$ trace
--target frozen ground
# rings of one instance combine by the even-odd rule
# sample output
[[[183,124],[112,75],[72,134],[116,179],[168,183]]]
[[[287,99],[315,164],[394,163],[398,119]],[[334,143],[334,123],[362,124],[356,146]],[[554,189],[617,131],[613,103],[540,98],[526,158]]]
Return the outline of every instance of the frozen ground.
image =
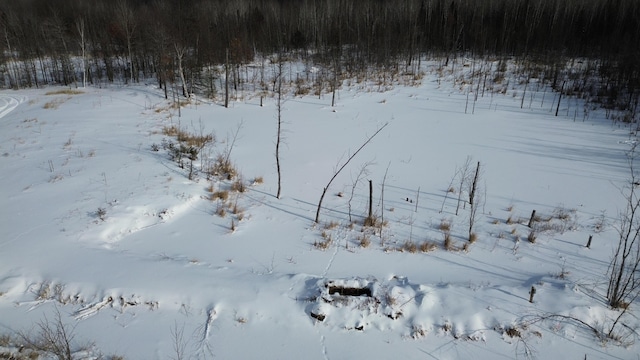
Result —
[[[362,85],[344,86],[338,93],[337,106],[331,107],[331,95],[286,96],[283,106],[282,199],[276,199],[277,180],[275,150],[277,118],[275,100],[246,95],[227,109],[215,103],[193,100],[178,113],[153,85],[80,89],[81,93],[60,93],[58,88],[1,92],[0,99],[0,325],[4,333],[28,329],[58,309],[64,322],[74,326],[78,344],[95,342],[94,351],[137,359],[177,359],[176,342],[189,359],[341,359],[354,358],[467,359],[558,358],[561,354],[590,359],[638,359],[637,334],[618,341],[598,339],[587,327],[557,315],[574,317],[597,329],[606,329],[619,313],[606,307],[606,270],[616,237],[617,213],[625,201],[620,192],[630,175],[624,152],[629,149],[630,130],[606,120],[599,109],[575,115],[582,103],[572,99],[554,117],[553,93],[529,90],[522,110],[519,89],[478,98],[472,113],[465,90],[427,74],[420,86],[396,86],[383,93]],[[217,142],[199,154],[194,181],[158,145],[173,140],[162,131],[171,124],[193,133],[214,133]],[[460,249],[467,241],[469,204],[457,214],[459,175],[469,156],[471,173],[480,161],[479,210],[474,230],[479,238],[464,251],[443,250],[442,222],[450,223],[453,245]],[[233,181],[209,180],[198,170],[204,157],[228,153],[248,188],[244,193],[231,192],[228,201],[210,200],[209,184],[216,190],[227,190]],[[333,182],[325,197],[319,225],[313,222],[319,197],[336,168],[383,124],[387,125]],[[374,181],[374,212],[389,222],[380,235],[362,227],[368,204],[368,180]],[[535,243],[527,241],[529,216],[534,208],[543,221]],[[634,303],[623,321],[634,330],[638,325]],[[437,246],[431,252],[409,251],[427,241]],[[531,286],[537,288],[533,303],[528,303]],[[384,212],[380,195],[385,171]],[[314,246],[331,237],[326,250]],[[361,247],[363,234],[368,234],[370,245]],[[589,235],[595,235],[590,249],[585,247]],[[366,176],[357,177],[366,163]]]

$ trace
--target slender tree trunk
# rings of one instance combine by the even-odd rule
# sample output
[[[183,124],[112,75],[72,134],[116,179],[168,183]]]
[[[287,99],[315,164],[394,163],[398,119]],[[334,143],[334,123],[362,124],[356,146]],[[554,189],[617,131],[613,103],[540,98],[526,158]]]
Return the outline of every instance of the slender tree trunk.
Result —
[[[228,108],[229,100],[229,50],[227,47],[226,51],[225,62],[225,108]]]
[[[278,120],[277,131],[276,154],[276,163],[278,179],[277,198],[280,199],[281,195],[281,172],[280,155],[281,133],[281,128],[282,120],[281,122],[282,104],[282,60],[283,59],[279,58],[278,69],[278,87],[277,110],[277,116]]]

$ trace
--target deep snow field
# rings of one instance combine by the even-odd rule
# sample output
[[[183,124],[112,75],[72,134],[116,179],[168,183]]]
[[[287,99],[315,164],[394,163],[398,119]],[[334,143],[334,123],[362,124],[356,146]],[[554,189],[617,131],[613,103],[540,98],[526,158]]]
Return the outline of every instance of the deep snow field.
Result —
[[[56,309],[74,332],[77,345],[95,344],[77,358],[90,358],[99,352],[131,359],[512,359],[516,358],[637,359],[640,348],[633,332],[619,341],[599,339],[585,325],[556,315],[574,317],[598,329],[607,329],[619,313],[606,305],[606,272],[617,237],[615,227],[625,199],[620,191],[630,179],[626,153],[632,138],[629,128],[606,119],[604,111],[592,109],[586,113],[580,100],[564,98],[556,118],[553,92],[530,86],[521,110],[521,88],[468,100],[466,88],[430,71],[417,86],[396,85],[379,92],[376,85],[344,84],[337,93],[336,106],[331,108],[331,94],[284,97],[282,112],[284,142],[281,147],[282,197],[277,200],[276,144],[277,112],[273,92],[260,107],[260,97],[246,90],[226,109],[217,102],[194,98],[178,112],[154,84],[77,89],[79,93],[59,93],[60,87],[0,92],[0,334],[28,331],[45,318],[54,319]],[[216,142],[199,155],[193,180],[159,145],[174,140],[162,130],[173,125],[191,133],[214,134]],[[244,193],[230,192],[228,201],[211,200],[210,185],[216,190],[227,190],[234,181],[211,179],[198,171],[204,157],[229,153],[247,188]],[[461,204],[457,217],[459,174],[469,156],[470,174],[481,162],[475,242],[462,249],[468,238],[469,206]],[[370,245],[361,246],[369,193],[368,180],[374,182],[373,212],[388,222],[380,234],[366,228]],[[388,123],[333,181],[324,200],[319,224],[313,224],[318,200],[334,172],[371,134]],[[527,223],[533,209],[541,219],[535,243],[529,242]],[[623,321],[635,332],[640,325],[634,303]],[[444,250],[442,224],[449,223],[455,251]],[[438,246],[430,252],[410,251],[428,241]],[[217,212],[235,206],[241,210],[221,216]],[[531,286],[537,288],[533,303],[528,302]],[[589,235],[594,235],[590,249],[585,247]],[[17,349],[0,345],[0,352]]]

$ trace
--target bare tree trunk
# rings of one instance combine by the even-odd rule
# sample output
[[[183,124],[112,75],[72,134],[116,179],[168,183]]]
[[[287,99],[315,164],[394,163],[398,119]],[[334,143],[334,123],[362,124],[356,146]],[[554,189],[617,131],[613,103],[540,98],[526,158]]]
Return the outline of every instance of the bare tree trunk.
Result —
[[[87,61],[86,60],[86,50],[85,27],[85,23],[84,18],[80,18],[76,23],[76,25],[80,38],[80,43],[82,54],[82,85],[84,89],[86,86],[87,73],[86,66]]]
[[[478,204],[476,197],[477,185],[479,177],[480,169],[480,163],[478,160],[474,178],[470,190],[469,205],[470,203],[469,226],[469,235],[470,239],[473,232],[473,227],[476,219]]]
[[[225,102],[224,104],[225,108],[228,108],[229,100],[229,50],[227,47],[226,51],[225,66]]]
[[[281,122],[282,104],[282,60],[283,59],[279,58],[278,69],[278,82],[277,115],[278,122],[277,129],[277,138],[275,154],[276,158],[276,163],[278,179],[277,198],[280,199],[281,195],[281,173],[280,156],[281,132],[281,128],[282,120]]]
[[[180,78],[183,96],[188,99],[189,97],[186,84],[183,67],[183,62],[184,56],[186,52],[186,48],[178,46],[177,44],[174,44],[174,49],[175,47],[178,69],[178,74]]]

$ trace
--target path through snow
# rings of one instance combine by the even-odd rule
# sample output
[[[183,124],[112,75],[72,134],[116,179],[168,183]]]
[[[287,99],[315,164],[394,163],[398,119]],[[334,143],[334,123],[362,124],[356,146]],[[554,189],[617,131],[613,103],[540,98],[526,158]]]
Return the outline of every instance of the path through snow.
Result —
[[[15,109],[18,105],[26,100],[26,97],[17,97],[5,95],[0,95],[0,119]]]

